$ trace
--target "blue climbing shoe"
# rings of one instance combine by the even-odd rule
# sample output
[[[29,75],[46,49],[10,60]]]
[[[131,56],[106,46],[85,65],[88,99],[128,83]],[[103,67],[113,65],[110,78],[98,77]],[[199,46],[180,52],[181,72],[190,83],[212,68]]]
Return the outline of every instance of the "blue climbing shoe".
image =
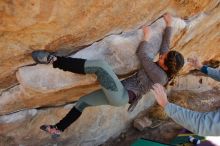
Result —
[[[35,62],[41,64],[48,64],[53,62],[55,57],[53,54],[55,53],[46,52],[48,51],[39,50],[37,51],[33,51],[32,53],[32,57]]]
[[[50,136],[54,139],[59,138],[57,137],[61,137],[60,136],[62,132],[62,131],[59,130],[56,126],[52,125],[44,125],[40,126],[40,129],[52,135]]]

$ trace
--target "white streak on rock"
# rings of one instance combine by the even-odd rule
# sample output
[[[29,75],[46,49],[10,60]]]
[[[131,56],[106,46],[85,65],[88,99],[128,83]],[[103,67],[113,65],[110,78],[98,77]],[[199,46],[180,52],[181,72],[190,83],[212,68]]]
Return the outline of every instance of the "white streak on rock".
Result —
[[[18,122],[22,122],[22,120],[27,120],[25,119],[30,118],[36,115],[37,114],[37,110],[35,109],[29,109],[31,110],[26,110],[18,112],[12,114],[1,116],[0,117],[0,124],[11,123]]]

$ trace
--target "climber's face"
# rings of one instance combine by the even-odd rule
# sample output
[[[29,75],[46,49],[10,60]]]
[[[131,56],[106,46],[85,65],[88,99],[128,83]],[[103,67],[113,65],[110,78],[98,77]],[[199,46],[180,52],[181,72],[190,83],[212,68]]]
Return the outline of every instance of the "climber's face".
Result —
[[[169,68],[165,65],[165,61],[167,57],[167,54],[169,53],[166,53],[159,56],[159,58],[158,63],[161,68],[163,68],[163,70],[167,71],[168,69]]]

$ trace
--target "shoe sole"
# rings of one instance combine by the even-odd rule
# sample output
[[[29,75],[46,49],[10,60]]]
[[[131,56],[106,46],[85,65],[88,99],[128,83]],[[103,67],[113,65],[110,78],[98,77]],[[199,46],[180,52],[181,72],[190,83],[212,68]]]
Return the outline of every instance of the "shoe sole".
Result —
[[[35,62],[41,64],[48,64],[48,62],[43,62],[39,61],[38,57],[40,53],[48,53],[49,56],[50,53],[46,51],[39,50],[37,51],[33,51],[32,53],[32,57]]]
[[[42,125],[41,127],[40,125],[40,129],[51,135],[52,140],[53,139],[56,139],[60,137],[60,135],[56,134],[51,134],[46,130],[47,126],[46,125]]]

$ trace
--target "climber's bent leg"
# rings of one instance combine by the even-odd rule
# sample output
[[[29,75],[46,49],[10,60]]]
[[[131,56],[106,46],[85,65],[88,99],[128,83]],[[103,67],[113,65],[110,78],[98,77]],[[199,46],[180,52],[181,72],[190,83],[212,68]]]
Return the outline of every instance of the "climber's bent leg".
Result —
[[[121,82],[111,68],[108,63],[103,60],[91,60],[85,62],[85,72],[88,73],[95,73],[103,91],[108,101],[109,105],[116,106],[122,106],[127,104],[129,100],[128,93],[126,89],[124,87]]]
[[[77,103],[67,114],[61,121],[54,125],[42,125],[45,127],[49,129],[49,130],[43,130],[53,135],[50,131],[50,130],[55,133],[54,135],[57,137],[57,130],[59,134],[59,132],[63,131],[79,118],[82,112],[86,107],[90,106],[107,105],[120,106],[124,105],[128,103],[128,96],[127,92],[121,84],[121,82],[120,82],[115,74],[113,76],[109,74],[103,73],[104,71],[108,72],[108,68],[100,69],[96,69],[95,67],[95,70],[99,70],[95,73],[97,74],[99,80],[101,80],[102,89],[100,89],[91,93],[81,97]],[[95,71],[94,70],[93,67],[87,64],[87,66],[85,63],[85,70],[91,73]],[[109,86],[110,85],[106,85],[108,81],[113,82],[113,85]],[[103,79],[102,76],[106,74],[108,76],[107,77]],[[98,64],[101,66],[101,64],[104,65],[103,63]],[[114,78],[117,81],[115,82],[114,83]]]
[[[57,57],[57,60],[53,62],[53,67],[55,68],[59,68],[65,71],[69,71],[74,73],[87,74],[96,74],[99,82],[108,100],[110,105],[117,106],[119,106],[127,104],[129,99],[128,96],[127,90],[125,89],[120,81],[114,72],[113,72],[111,67],[103,60],[88,60],[75,58],[67,57]]]
[[[73,108],[69,111],[65,117],[56,124],[54,125],[58,130],[63,131],[79,118],[84,109],[89,106],[107,105],[109,104],[107,100],[105,95],[102,90],[98,90],[91,93],[80,98],[79,100]]]
[[[74,107],[69,111],[65,117],[56,124],[55,123],[55,127],[61,131],[63,131],[79,118],[81,114],[85,108],[91,106],[108,105],[113,105],[109,102],[108,98],[110,97],[107,97],[103,90],[100,89],[81,97]],[[128,97],[123,97],[126,98]]]

